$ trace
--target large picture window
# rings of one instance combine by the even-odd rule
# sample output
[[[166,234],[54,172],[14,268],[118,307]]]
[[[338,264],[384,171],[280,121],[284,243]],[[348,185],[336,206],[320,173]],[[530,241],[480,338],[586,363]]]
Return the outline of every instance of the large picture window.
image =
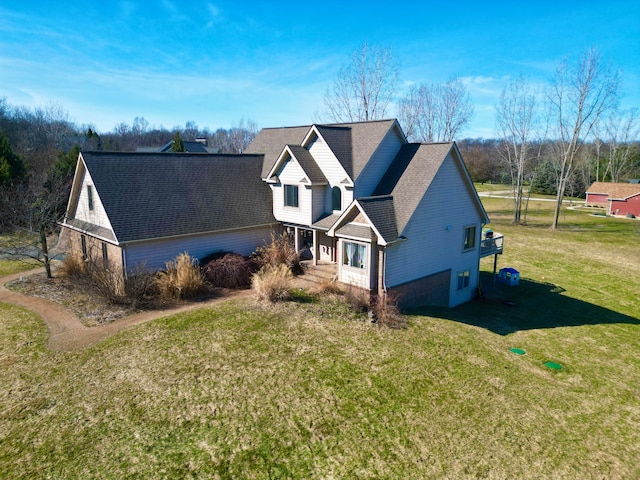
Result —
[[[293,207],[297,208],[299,206],[298,199],[298,185],[284,185],[284,205],[287,207]]]
[[[476,226],[465,227],[464,233],[464,237],[463,250],[471,250],[475,248]]]
[[[350,267],[362,269],[366,269],[366,247],[367,246],[351,242],[344,242],[343,255],[343,264]]]

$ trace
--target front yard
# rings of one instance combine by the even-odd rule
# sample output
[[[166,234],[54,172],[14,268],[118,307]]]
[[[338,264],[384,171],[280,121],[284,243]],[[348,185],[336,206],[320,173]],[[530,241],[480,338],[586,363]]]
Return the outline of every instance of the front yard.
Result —
[[[413,313],[405,330],[382,329],[350,313],[343,303],[319,302],[301,292],[292,301],[266,308],[246,298],[141,325],[81,352],[54,353],[46,349],[47,330],[38,318],[22,309],[0,304],[0,478],[639,478],[640,445],[640,297],[640,232],[635,224],[566,211],[559,232],[548,231],[548,204],[530,205],[529,227],[510,226],[509,199],[484,200],[493,221],[491,228],[505,234],[505,252],[498,265],[516,267],[523,275],[520,287],[492,287],[490,277],[491,261],[482,260],[488,301],[471,303],[454,310],[433,309]],[[549,361],[562,365],[558,371],[544,365]],[[510,348],[520,348],[527,353],[517,356]]]

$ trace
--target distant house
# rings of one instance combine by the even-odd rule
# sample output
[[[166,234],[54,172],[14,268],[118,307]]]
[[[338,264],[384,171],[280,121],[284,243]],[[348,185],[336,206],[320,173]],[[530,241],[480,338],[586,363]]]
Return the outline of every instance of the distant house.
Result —
[[[206,138],[198,138],[193,141],[182,141],[183,145],[184,153],[215,153],[213,148],[208,146],[208,142]],[[159,148],[155,147],[138,147],[136,150],[137,153],[154,153],[158,152],[163,153],[167,153],[171,152],[174,141],[172,140]]]
[[[72,235],[72,248],[84,257],[101,253],[120,264],[125,274],[141,263],[151,268],[161,268],[165,262],[184,250],[196,258],[221,250],[247,254],[265,241],[273,230],[289,232],[297,251],[306,250],[316,262],[335,264],[338,281],[381,294],[390,291],[397,295],[402,306],[435,305],[454,306],[472,299],[479,280],[479,260],[484,255],[502,253],[493,239],[482,239],[482,227],[489,221],[455,143],[409,144],[396,120],[262,129],[242,155],[119,153],[81,152],[64,226]]]
[[[640,184],[634,183],[620,183],[594,182],[589,188],[586,193],[585,205],[603,207],[609,215],[629,215],[640,216]]]

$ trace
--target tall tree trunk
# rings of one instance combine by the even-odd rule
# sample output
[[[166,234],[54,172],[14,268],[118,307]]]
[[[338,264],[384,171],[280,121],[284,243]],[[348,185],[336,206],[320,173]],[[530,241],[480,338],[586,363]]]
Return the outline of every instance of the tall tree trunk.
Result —
[[[46,272],[47,278],[49,279],[53,278],[52,275],[47,243],[46,232],[43,226],[40,229],[40,239],[42,251],[44,259],[44,264]]]

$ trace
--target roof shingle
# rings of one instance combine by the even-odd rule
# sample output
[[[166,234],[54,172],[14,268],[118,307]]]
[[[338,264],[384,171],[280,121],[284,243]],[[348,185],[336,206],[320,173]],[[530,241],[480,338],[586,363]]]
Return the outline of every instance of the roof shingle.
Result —
[[[231,155],[197,154],[82,152],[82,157],[93,180],[94,185],[120,243],[139,240],[201,233],[221,230],[251,227],[275,222],[272,212],[272,197],[270,189],[260,178],[263,159],[262,155]]]

